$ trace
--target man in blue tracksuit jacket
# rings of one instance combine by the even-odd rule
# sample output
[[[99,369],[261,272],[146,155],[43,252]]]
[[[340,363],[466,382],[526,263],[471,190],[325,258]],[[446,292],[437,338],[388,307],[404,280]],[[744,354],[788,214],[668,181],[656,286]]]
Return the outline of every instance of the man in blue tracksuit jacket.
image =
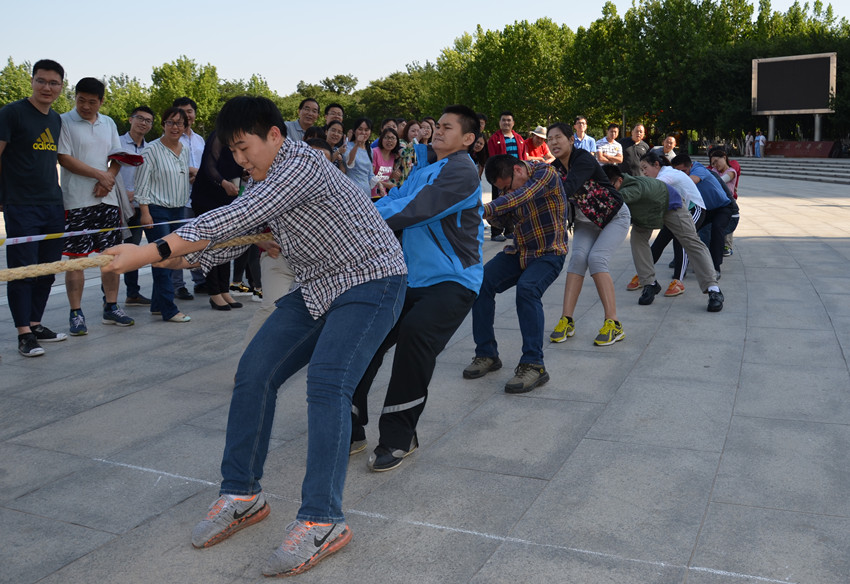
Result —
[[[368,421],[366,406],[368,392],[387,350],[396,345],[391,377],[379,424],[380,440],[368,462],[369,469],[382,472],[397,467],[418,445],[416,426],[427,399],[427,389],[439,354],[467,315],[478,294],[483,276],[482,252],[484,229],[482,219],[481,188],[476,166],[467,151],[477,138],[480,124],[474,111],[464,106],[448,106],[438,122],[432,146],[416,146],[417,164],[404,183],[376,202],[376,207],[392,229],[400,234],[409,277],[405,302],[400,318],[385,340],[356,389],[353,397],[351,454],[366,448],[364,426]]]

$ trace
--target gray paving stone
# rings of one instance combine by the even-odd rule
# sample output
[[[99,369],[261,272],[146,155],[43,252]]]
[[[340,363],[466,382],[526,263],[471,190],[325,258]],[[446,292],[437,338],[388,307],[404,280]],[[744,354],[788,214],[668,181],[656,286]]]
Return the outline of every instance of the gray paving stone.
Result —
[[[640,560],[684,565],[689,558],[708,500],[719,454],[585,439],[512,532],[512,536],[537,543],[589,550],[596,552]]]
[[[734,403],[734,392],[729,387],[697,382],[682,384],[668,381],[628,378],[587,434],[587,438],[622,442],[635,443],[720,453],[723,448]]]
[[[749,329],[747,340],[744,349],[743,362],[754,363],[826,368],[847,369],[847,363],[841,349],[835,344],[835,334],[831,328],[824,330],[785,330],[780,334],[773,328],[751,325]]]
[[[850,426],[846,425],[754,418],[734,416],[717,477],[712,500],[719,502],[830,515],[850,516],[850,500],[846,495],[846,488],[850,479]]]
[[[473,584],[549,584],[556,582],[571,582],[593,584],[621,584],[627,582],[646,584],[680,584],[684,582],[686,570],[683,566],[671,566],[653,562],[646,562],[583,550],[547,545],[537,545],[525,542],[507,541],[500,546],[489,560],[469,582]]]
[[[5,442],[0,445],[0,504],[13,500],[65,476],[93,467],[97,464],[90,459]]]
[[[373,477],[382,474],[393,475],[357,504],[357,510],[393,517],[397,520],[423,522],[429,524],[444,525],[459,529],[506,536],[547,484],[542,480],[463,469],[418,459],[415,452],[397,469],[386,473],[372,473]]]
[[[461,468],[540,478],[551,478],[568,458],[582,436],[600,413],[602,406],[598,404],[545,399],[545,386],[535,390],[537,397],[526,394],[519,396],[497,395],[480,406],[429,450],[422,453],[421,458]]]
[[[713,579],[718,571],[736,574],[745,574],[760,578],[764,581],[821,584],[845,582],[850,571],[850,541],[847,537],[850,521],[847,517],[815,515],[778,510],[712,503],[694,555],[693,565],[707,570],[691,570],[687,583],[708,584],[733,581],[727,575],[725,579]],[[741,578],[734,581],[745,582],[751,581]],[[760,529],[751,529],[752,525],[758,525]]]
[[[197,393],[178,389],[157,388],[138,392],[69,417],[16,437],[14,442],[74,454],[97,456],[106,456],[133,443],[159,434],[228,400],[228,396],[221,396],[217,401],[205,393],[202,400]],[[145,412],[139,417],[138,412]]]
[[[8,508],[48,518],[115,534],[125,533],[150,518],[159,514],[208,486],[200,481],[140,470],[112,464],[102,463],[95,467],[85,469],[51,483],[5,504]]]
[[[89,553],[115,538],[115,535],[98,529],[91,529],[60,520],[52,520],[33,514],[20,512],[0,507],[0,519],[4,526],[4,533],[11,534],[3,537],[3,544],[0,548],[0,562],[4,568],[0,572],[0,582],[7,584],[26,584],[39,582],[64,566]]]
[[[774,418],[778,419],[845,424],[850,418],[850,375],[846,368],[827,368],[815,366],[745,363],[741,366],[741,377],[735,405],[736,415]]]

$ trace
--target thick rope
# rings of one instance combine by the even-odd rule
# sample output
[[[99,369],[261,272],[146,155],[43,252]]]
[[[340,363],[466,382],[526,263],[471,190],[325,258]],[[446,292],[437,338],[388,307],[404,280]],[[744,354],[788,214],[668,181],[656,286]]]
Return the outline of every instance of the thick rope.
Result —
[[[5,282],[27,278],[31,278],[64,272],[83,270],[87,268],[107,266],[114,257],[110,255],[97,255],[99,256],[74,259],[41,264],[34,264],[10,269],[0,270],[0,282]],[[273,239],[271,233],[263,233],[259,234],[242,236],[214,245],[212,249],[240,246],[252,244]]]

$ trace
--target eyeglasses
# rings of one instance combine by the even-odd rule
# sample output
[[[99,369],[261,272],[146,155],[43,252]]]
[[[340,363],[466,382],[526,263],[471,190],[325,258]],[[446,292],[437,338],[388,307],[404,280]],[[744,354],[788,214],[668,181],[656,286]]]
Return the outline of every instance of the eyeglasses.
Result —
[[[185,125],[182,121],[178,121],[168,120],[163,123],[164,126],[169,127],[183,128]]]
[[[41,87],[46,86],[53,90],[58,89],[62,87],[62,82],[54,81],[48,81],[44,79],[40,78],[35,78],[34,81],[36,85]]]
[[[151,125],[153,123],[153,119],[137,115],[133,115],[135,116],[131,116],[131,118],[138,120],[139,123],[147,125]]]

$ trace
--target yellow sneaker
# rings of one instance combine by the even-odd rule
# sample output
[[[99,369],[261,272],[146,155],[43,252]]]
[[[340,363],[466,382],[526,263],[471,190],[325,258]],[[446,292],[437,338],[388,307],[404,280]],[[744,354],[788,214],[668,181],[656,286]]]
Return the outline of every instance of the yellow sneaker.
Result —
[[[550,341],[557,343],[563,342],[568,338],[574,336],[575,330],[574,322],[572,317],[562,316],[553,331],[549,337]]]

